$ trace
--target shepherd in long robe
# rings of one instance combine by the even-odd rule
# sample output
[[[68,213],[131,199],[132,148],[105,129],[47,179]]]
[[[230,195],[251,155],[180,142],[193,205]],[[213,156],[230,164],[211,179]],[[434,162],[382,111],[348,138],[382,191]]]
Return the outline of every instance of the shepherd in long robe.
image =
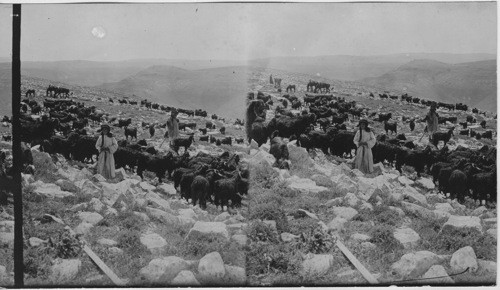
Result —
[[[111,179],[115,178],[115,165],[114,154],[118,147],[117,141],[110,132],[110,126],[104,123],[101,127],[101,134],[97,141],[95,146],[99,153],[97,167],[97,173],[101,175],[107,179]]]
[[[366,174],[373,172],[373,157],[371,148],[376,144],[376,140],[374,135],[368,126],[368,121],[364,119],[360,120],[358,125],[359,129],[356,133],[353,141],[357,147],[356,155],[354,162],[355,168]]]

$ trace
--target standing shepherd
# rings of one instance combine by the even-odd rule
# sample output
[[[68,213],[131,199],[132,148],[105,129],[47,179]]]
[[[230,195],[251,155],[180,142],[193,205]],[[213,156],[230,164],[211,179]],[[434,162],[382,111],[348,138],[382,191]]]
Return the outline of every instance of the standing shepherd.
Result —
[[[371,148],[375,145],[376,141],[374,134],[368,126],[368,121],[365,119],[361,119],[358,125],[359,129],[356,133],[353,141],[357,147],[356,154],[354,162],[355,168],[366,174],[367,173],[373,173],[373,157]]]
[[[170,118],[167,119],[167,124],[166,122],[167,128],[167,132],[166,132],[164,137],[169,139],[170,143],[171,143],[173,139],[179,137],[179,121],[177,118],[178,113],[176,109],[174,109],[176,108],[172,109]]]
[[[106,124],[101,124],[101,134],[97,141],[95,146],[99,153],[97,167],[97,173],[101,175],[107,179],[111,179],[115,178],[115,163],[113,154],[115,153],[118,147],[117,141],[113,136],[110,131],[110,126]]]
[[[425,129],[424,128],[424,133],[428,131],[429,137],[429,141],[432,142],[433,135],[438,129],[438,120],[439,116],[436,112],[436,108],[437,106],[435,102],[433,102],[430,107],[430,109],[428,113],[424,119],[427,123],[427,125]]]
[[[273,84],[273,78],[271,73],[270,78],[270,84]]]

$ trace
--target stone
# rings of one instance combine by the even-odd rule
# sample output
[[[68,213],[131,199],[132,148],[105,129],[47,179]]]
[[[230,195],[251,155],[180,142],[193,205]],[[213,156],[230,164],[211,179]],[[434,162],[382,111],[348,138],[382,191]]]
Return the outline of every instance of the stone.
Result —
[[[170,285],[175,286],[199,286],[201,285],[198,281],[195,276],[191,271],[187,270],[182,270],[170,283]]]
[[[228,265],[224,265],[225,271],[224,281],[224,285],[229,285],[233,286],[237,285],[240,286],[244,286],[246,283],[246,273],[245,268],[234,266]]]
[[[145,191],[155,190],[157,188],[147,182],[143,182],[145,181],[139,183],[140,188],[141,188]]]
[[[315,214],[303,209],[299,209],[296,211],[299,216],[302,217],[303,217],[307,216],[314,219],[319,220],[319,219],[316,214]]]
[[[409,179],[405,176],[400,176],[399,175],[398,180],[402,185],[406,186],[410,186],[414,184],[415,182]]]
[[[106,208],[106,209],[103,214],[106,216],[113,215],[113,216],[117,216],[118,214],[117,210],[113,208],[110,207]]]
[[[67,180],[61,179],[58,180],[54,183],[61,188],[61,190],[70,192],[77,193],[79,189],[75,184]]]
[[[75,179],[70,181],[75,181],[85,179],[90,179],[93,175],[87,168],[83,168],[76,174]]]
[[[480,271],[483,271],[491,273],[496,273],[497,271],[497,263],[493,261],[489,261],[480,259],[477,259],[478,266]]]
[[[417,245],[419,240],[420,240],[420,236],[415,231],[410,228],[397,228],[393,234],[396,240],[398,240],[406,249],[411,248]]]
[[[496,217],[494,218],[489,218],[483,219],[483,223],[488,226],[492,226],[497,224],[497,219]]]
[[[327,224],[327,226],[328,230],[335,231],[340,231],[344,228],[344,224],[348,221],[347,220],[341,217],[337,217],[333,219]]]
[[[259,148],[259,147],[256,141],[252,139],[251,139],[250,143],[250,147],[251,149],[255,149],[258,150]]]
[[[350,192],[345,195],[343,201],[344,204],[350,206],[350,207],[354,207],[358,205],[361,201],[354,193]]]
[[[232,236],[231,239],[237,243],[242,246],[245,246],[247,244],[247,240],[248,240],[247,236],[243,234],[236,234]]]
[[[81,193],[87,195],[97,198],[100,198],[102,194],[102,189],[100,188],[91,181],[87,179],[85,180],[84,180],[80,183],[76,183],[77,187],[80,184]]]
[[[441,230],[441,231],[445,231],[449,229],[476,229],[480,232],[482,232],[482,228],[480,219],[479,217],[471,216],[457,216],[451,215],[448,220],[443,226]]]
[[[304,277],[308,276],[312,277],[326,274],[330,268],[333,263],[333,256],[326,254],[309,254],[306,258],[302,263],[301,273]]]
[[[358,184],[346,175],[345,174],[341,174],[332,177],[332,180],[334,184],[334,190],[344,196],[348,193],[351,192],[358,192]],[[368,200],[362,197],[360,197],[366,200]]]
[[[362,177],[364,176],[364,172],[363,174],[360,170],[356,169],[353,169],[351,172],[354,176],[358,177]]]
[[[328,200],[325,204],[325,206],[329,207],[334,206],[339,206],[343,204],[343,199],[342,197],[338,197],[333,199]]]
[[[310,177],[310,179],[313,181],[319,186],[329,187],[333,186],[333,183],[331,179],[324,175],[320,174],[315,174]],[[286,172],[288,172],[287,169]]]
[[[450,284],[454,283],[454,280],[450,277],[448,275],[445,269],[442,265],[434,265],[421,277],[426,280],[420,281],[420,283],[425,284],[435,285],[438,284]]]
[[[408,253],[402,256],[399,261],[398,261],[391,266],[392,270],[401,275],[405,279],[412,279],[420,276],[427,272],[430,267],[441,262],[440,256],[428,251],[420,251],[413,253]]]
[[[422,218],[427,218],[431,219],[435,218],[435,216],[433,212],[428,209],[418,205],[412,203],[406,202],[402,201],[404,202],[401,202],[402,208],[406,211],[418,216]]]
[[[473,216],[479,216],[486,212],[487,210],[488,209],[484,206],[481,206],[477,208],[470,214]]]
[[[51,198],[62,198],[68,196],[74,196],[74,193],[66,191],[60,190],[62,189],[58,186],[54,184],[50,183],[45,183],[40,180],[39,180],[31,184],[35,187],[34,192],[48,197]]]
[[[79,259],[62,259],[55,262],[55,263],[51,268],[51,272],[50,279],[56,283],[60,283],[70,281],[76,278],[82,263]]]
[[[79,170],[73,167],[69,167],[65,168],[59,168],[57,172],[58,174],[59,175],[66,179],[67,179],[73,182],[78,181],[77,178],[76,178],[79,173]],[[52,160],[49,156],[50,160],[50,163],[52,163]]]
[[[289,143],[287,145],[289,153],[289,159],[292,163],[294,165],[299,166],[303,168],[311,168],[315,165],[314,164],[313,160],[310,158],[309,154],[306,149],[301,147],[297,147],[296,145]]]
[[[277,231],[276,221],[272,220],[263,220],[262,222],[270,227],[272,230]]]
[[[406,186],[403,190],[403,196],[409,199],[411,202],[420,204],[421,205],[425,206],[427,205],[427,201],[424,195],[420,193],[414,188],[410,186]]]
[[[416,181],[416,184],[428,190],[433,190],[435,187],[435,185],[432,180],[428,178],[424,178],[422,177]]]
[[[300,237],[298,236],[290,233],[284,232],[280,235],[282,241],[285,242],[290,242]]]
[[[286,180],[287,186],[292,189],[295,189],[305,193],[317,193],[323,191],[328,190],[328,188],[321,186],[317,186],[315,182],[313,180],[306,178],[301,178],[295,175],[294,175],[287,179]]]
[[[90,223],[90,224],[94,225],[100,222],[103,218],[103,216],[97,213],[93,212],[81,212],[78,214],[80,219],[84,222]]]
[[[461,272],[469,268],[469,271],[474,272],[478,271],[478,265],[476,256],[474,251],[472,247],[466,246],[454,252],[452,256],[450,261],[450,265],[453,271],[457,272]]]
[[[116,246],[118,243],[115,241],[111,239],[103,238],[100,239],[96,242],[101,245],[108,246]]]
[[[221,222],[209,222],[197,221],[194,225],[190,230],[188,234],[188,238],[190,237],[189,236],[195,233],[203,235],[213,235],[211,234],[220,235],[229,240],[229,235],[226,224],[225,224]]]
[[[35,182],[35,180],[31,174],[27,174],[21,173],[22,178],[22,182],[23,186],[26,186],[34,182]]]
[[[182,271],[188,269],[189,265],[184,259],[174,256],[169,256],[167,257],[157,258],[150,261],[149,264],[140,270],[139,274],[143,277],[148,281],[153,283],[164,282],[169,282],[174,278]]]
[[[241,223],[227,224],[226,222],[227,228],[227,229],[232,231],[239,230],[243,230],[247,228],[248,224],[246,223]],[[273,227],[272,225],[269,226]],[[274,227],[273,229],[275,229]]]
[[[163,183],[159,185],[158,184],[157,188],[160,192],[169,196],[172,196],[177,194],[177,190],[175,188],[173,184],[167,184]]]
[[[128,178],[128,176],[124,168],[120,168],[115,170],[115,179],[119,181],[121,181]]]
[[[373,211],[373,205],[372,205],[369,203],[363,201],[360,206],[359,208],[360,210]]]
[[[216,282],[221,280],[225,275],[225,270],[224,263],[221,256],[218,252],[211,252],[200,259],[198,266],[198,272],[203,282]]]
[[[362,242],[361,245],[364,249],[369,250],[375,249],[376,247],[376,245],[370,242]]]
[[[150,219],[147,214],[140,212],[134,211],[133,214],[137,216],[142,220],[146,222],[149,222],[150,220]]]
[[[81,222],[74,230],[74,231],[76,234],[80,234],[85,235],[90,232],[90,230],[93,226],[93,224],[86,222]]]
[[[370,236],[363,234],[357,233],[353,233],[355,234],[351,235],[351,238],[357,241],[361,241],[362,242],[370,240]]]
[[[389,209],[397,213],[399,215],[397,216],[404,217],[405,215],[405,214],[403,210],[401,208],[392,206],[388,206]]]
[[[150,191],[146,194],[145,199],[151,204],[157,207],[162,210],[172,213],[170,202],[162,198],[155,193]]]
[[[452,206],[448,203],[436,203],[434,206],[436,210],[438,210],[450,213],[454,212],[454,210]]]
[[[347,220],[352,220],[358,213],[355,209],[348,207],[333,207],[332,210],[333,212],[336,216],[337,217],[343,218]]]
[[[92,198],[90,202],[89,201],[89,206],[96,212],[101,212],[105,207],[105,206],[100,200],[96,198]]]
[[[224,212],[215,217],[214,222],[222,222],[231,217],[231,216],[228,212]]]
[[[108,180],[100,174],[96,174],[92,176],[91,180],[95,182],[105,182]]]
[[[168,244],[164,238],[159,235],[155,233],[148,233],[150,234],[145,234],[141,235],[140,240],[141,243],[153,253],[158,252],[157,250],[161,249],[166,246],[168,245]]]
[[[452,215],[448,212],[443,211],[439,210],[435,210],[433,211],[432,211],[434,215],[437,219],[447,219]]]
[[[178,217],[177,217],[172,214],[162,210],[150,207],[146,207],[146,211],[149,216],[167,224],[174,224],[179,223],[179,221]]]
[[[35,247],[37,247],[47,242],[48,241],[44,240],[34,237],[31,237],[29,240],[29,242],[30,246]]]
[[[124,251],[121,249],[117,247],[110,247],[109,250],[111,253],[116,254],[118,255],[123,254]]]

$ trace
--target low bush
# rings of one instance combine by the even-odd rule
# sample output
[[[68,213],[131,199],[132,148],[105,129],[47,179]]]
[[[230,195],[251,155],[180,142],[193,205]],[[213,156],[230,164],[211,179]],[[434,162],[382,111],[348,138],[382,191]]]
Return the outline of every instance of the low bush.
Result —
[[[273,230],[271,226],[263,222],[259,221],[253,221],[249,226],[247,230],[247,235],[252,241],[259,242],[267,242],[276,243],[278,242],[278,238],[275,231]]]
[[[275,203],[260,203],[258,204],[253,204],[249,206],[249,212],[250,214],[249,219],[254,220],[258,219],[263,220],[275,220],[277,229],[280,232],[287,231],[289,226],[288,227],[288,222],[285,211]]]
[[[371,230],[370,235],[371,237],[370,242],[376,244],[381,249],[385,252],[390,252],[395,249],[402,248],[402,244],[397,240],[395,238],[393,234],[393,228],[387,225],[381,224],[382,225],[377,225]]]
[[[215,251],[221,253],[225,251],[229,248],[230,244],[224,237],[218,234],[213,234],[207,235],[194,232],[189,235],[185,242],[179,245],[179,251],[182,257],[188,257],[193,259],[197,259],[201,258],[207,254]]]
[[[300,250],[305,253],[323,254],[331,252],[335,248],[336,239],[328,233],[318,224],[305,231],[301,234],[299,239],[294,242],[294,245]]]

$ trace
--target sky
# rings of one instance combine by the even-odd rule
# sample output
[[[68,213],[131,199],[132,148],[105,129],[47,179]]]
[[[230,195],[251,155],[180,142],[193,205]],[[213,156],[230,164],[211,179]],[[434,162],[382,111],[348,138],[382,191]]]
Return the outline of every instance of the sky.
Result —
[[[243,60],[281,56],[356,55],[383,55],[397,53],[497,53],[497,8],[495,2],[453,2],[449,3],[271,3],[117,4],[23,4],[22,11],[21,57],[23,61],[81,60],[108,61],[145,58]],[[0,4],[0,37],[9,41],[0,41],[0,57],[11,57],[12,5]]]

